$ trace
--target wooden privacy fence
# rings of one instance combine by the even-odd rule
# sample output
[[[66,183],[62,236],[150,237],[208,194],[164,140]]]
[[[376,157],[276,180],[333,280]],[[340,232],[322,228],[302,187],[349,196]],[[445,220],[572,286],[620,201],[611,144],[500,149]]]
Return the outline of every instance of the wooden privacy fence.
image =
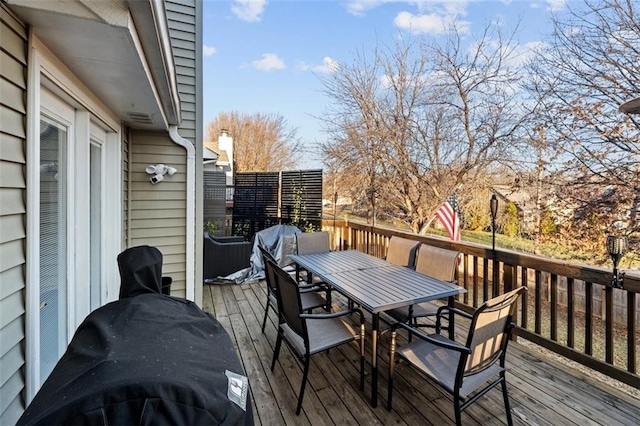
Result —
[[[219,171],[203,171],[203,217],[204,221],[211,221],[218,224],[218,230],[217,235],[225,235],[225,231],[224,227],[226,216],[226,200],[227,196],[226,173]]]
[[[493,250],[486,246],[421,235],[354,222],[324,220],[323,229],[330,232],[333,249],[355,249],[384,258],[389,237],[396,235],[430,245],[458,251],[463,257],[458,272],[458,283],[467,289],[467,293],[458,297],[457,305],[462,309],[471,310],[492,297],[522,285],[528,288],[527,295],[519,301],[516,335],[640,390],[640,377],[637,370],[640,359],[637,349],[639,342],[640,299],[637,295],[640,291],[640,276],[627,273],[624,279],[624,289],[614,289],[611,285],[612,270],[583,265],[500,249]]]

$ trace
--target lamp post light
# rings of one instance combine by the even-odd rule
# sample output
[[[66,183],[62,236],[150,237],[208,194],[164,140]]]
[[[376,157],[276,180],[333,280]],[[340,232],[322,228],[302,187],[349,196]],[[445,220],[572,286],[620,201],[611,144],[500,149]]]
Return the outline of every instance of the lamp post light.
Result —
[[[611,283],[613,288],[623,288],[623,284],[624,272],[619,272],[618,266],[619,262],[628,249],[628,240],[626,236],[620,236],[608,235],[606,243],[608,253],[612,259],[613,263],[613,273]]]
[[[498,200],[495,194],[493,194],[490,200],[490,209],[492,220],[492,249],[495,256],[495,243],[496,223],[496,219],[498,207]]]

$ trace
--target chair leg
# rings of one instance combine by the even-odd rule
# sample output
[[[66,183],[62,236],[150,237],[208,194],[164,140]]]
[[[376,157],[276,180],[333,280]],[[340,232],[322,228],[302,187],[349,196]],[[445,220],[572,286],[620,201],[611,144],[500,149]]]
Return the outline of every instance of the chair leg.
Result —
[[[281,330],[279,329],[273,356],[272,361],[271,367],[271,371],[273,371],[275,366],[275,364],[278,358],[280,349],[281,347],[282,340],[283,338]]]
[[[413,326],[415,327],[417,324],[417,318],[413,317],[409,317],[408,319],[408,323]],[[408,342],[411,343],[413,334],[411,333],[409,333],[408,338]]]
[[[360,389],[364,391],[364,377],[365,355],[365,326],[364,321],[361,325],[360,336]]]
[[[458,395],[454,395],[454,401],[455,421],[457,426],[462,426],[461,417],[462,412],[461,407],[461,403],[460,399]]]
[[[513,424],[510,405],[508,393],[507,388],[505,373],[503,372],[501,373],[502,381],[502,389],[507,420],[508,426],[512,426]]]
[[[262,325],[262,333],[264,333],[265,328],[267,320],[269,307],[270,307],[270,300],[267,296],[267,300],[265,308],[265,313]]]
[[[392,408],[392,401],[393,383],[395,368],[395,348],[396,332],[395,330],[391,332],[390,343],[389,366],[388,388],[387,409],[390,412]]]
[[[301,387],[299,395],[297,407],[296,411],[296,415],[299,415],[301,411],[304,394],[308,375],[310,363],[310,356],[306,356],[305,359],[304,369]]]

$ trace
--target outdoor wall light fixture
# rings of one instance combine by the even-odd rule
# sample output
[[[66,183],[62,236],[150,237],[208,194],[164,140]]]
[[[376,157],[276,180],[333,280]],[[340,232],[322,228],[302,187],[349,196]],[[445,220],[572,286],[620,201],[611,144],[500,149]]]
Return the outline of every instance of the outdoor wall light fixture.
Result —
[[[165,175],[173,176],[177,171],[177,169],[163,164],[158,164],[154,165],[150,165],[146,167],[145,171],[147,174],[154,175],[150,179],[151,184],[156,184],[164,180]]]
[[[492,248],[495,253],[495,241],[496,225],[496,221],[498,206],[498,200],[495,194],[493,194],[490,200],[490,209],[492,220]]]
[[[623,288],[624,272],[620,272],[618,268],[619,262],[628,249],[628,240],[626,236],[619,236],[609,235],[606,242],[608,254],[610,255],[613,261],[613,274],[611,282],[613,288]]]

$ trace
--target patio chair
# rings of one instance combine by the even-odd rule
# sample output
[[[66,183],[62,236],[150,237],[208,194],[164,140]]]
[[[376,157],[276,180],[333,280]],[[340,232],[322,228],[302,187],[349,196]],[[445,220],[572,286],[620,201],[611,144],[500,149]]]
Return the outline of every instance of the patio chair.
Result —
[[[415,270],[421,273],[443,281],[455,283],[458,261],[459,252],[454,251],[424,244],[421,244],[418,250]],[[415,327],[419,326],[428,327],[435,327],[435,325],[430,323],[422,324],[418,324],[418,319],[426,317],[435,316],[440,306],[430,302],[424,302],[417,304],[398,308],[385,312],[390,316],[397,321],[409,323]],[[446,329],[449,327],[442,327]]]
[[[264,333],[268,315],[269,308],[273,309],[278,314],[277,291],[275,273],[276,268],[282,270],[268,250],[261,246],[257,246],[263,255],[263,262],[265,266],[265,278],[267,286],[267,297],[264,317],[262,325],[262,333]],[[326,307],[327,301],[318,293],[327,290],[313,285],[305,285],[301,286],[301,300],[303,310],[310,313],[313,308],[322,307]]]
[[[213,280],[219,277],[223,277],[249,267],[250,263],[251,243],[247,241],[242,237],[221,237],[211,236],[208,232],[204,231],[203,252],[203,279],[208,280]]]
[[[436,334],[427,335],[403,323],[394,324],[391,334],[387,409],[391,411],[392,403],[393,382],[395,371],[396,355],[418,369],[427,377],[453,396],[456,424],[461,426],[461,413],[469,406],[495,386],[501,384],[508,425],[513,425],[508,396],[505,373],[505,359],[507,346],[513,326],[512,320],[518,296],[526,289],[521,287],[502,295],[494,298],[481,305],[472,315],[458,309],[444,306],[439,309],[436,330]],[[440,320],[443,315],[449,315],[450,311],[467,318],[472,319],[465,344],[463,345],[440,335]],[[396,328],[404,328],[407,332],[416,336],[418,340],[396,348]]]
[[[286,272],[279,268],[275,272],[280,322],[271,367],[273,372],[278,357],[283,339],[294,353],[304,364],[303,376],[297,404],[296,414],[300,415],[309,369],[311,356],[318,353],[355,340],[360,339],[360,389],[364,390],[364,357],[365,353],[364,338],[365,330],[364,317],[360,309],[353,309],[330,313],[314,314],[305,314],[301,298],[302,294],[298,285]],[[354,313],[358,315],[360,327],[359,334],[339,318]]]
[[[389,241],[387,249],[387,253],[385,259],[389,262],[398,265],[413,268],[415,264],[416,254],[417,249],[420,244],[419,242],[396,236],[392,236]]]
[[[329,234],[325,231],[319,231],[321,232],[301,233],[296,234],[297,255],[320,253],[325,253],[330,251]],[[304,280],[311,284],[314,280],[318,283],[322,283],[316,276],[315,280],[308,272],[301,269],[302,268],[297,267],[297,280]]]

